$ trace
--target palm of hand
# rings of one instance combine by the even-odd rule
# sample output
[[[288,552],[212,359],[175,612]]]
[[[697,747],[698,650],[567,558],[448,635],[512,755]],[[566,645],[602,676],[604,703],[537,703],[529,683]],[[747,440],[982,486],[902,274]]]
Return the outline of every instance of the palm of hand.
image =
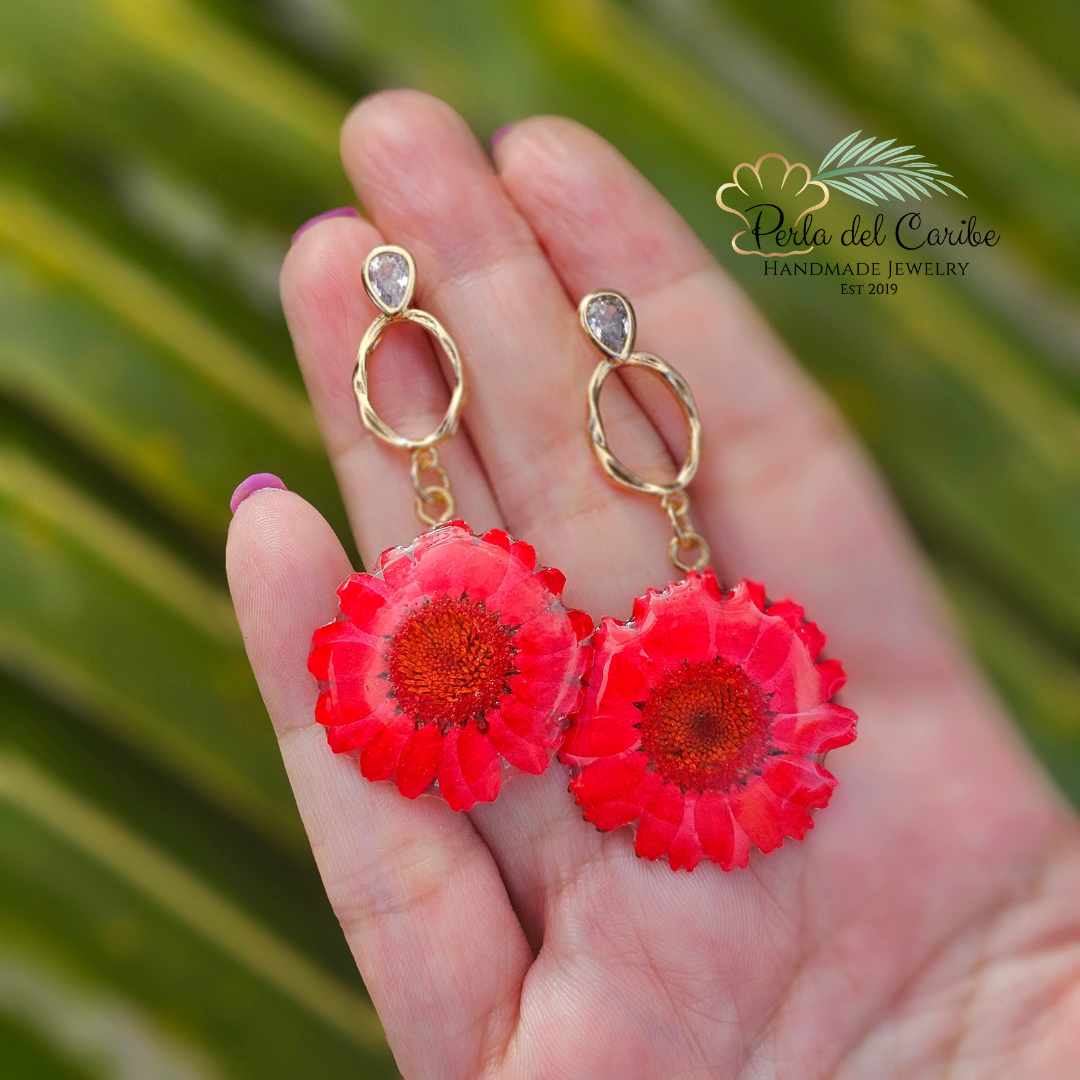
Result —
[[[568,575],[567,601],[592,613],[627,617],[633,596],[666,582],[666,522],[653,504],[617,490],[598,471],[583,435],[584,386],[596,358],[577,327],[574,300],[597,287],[616,286],[635,301],[642,345],[669,359],[694,386],[706,431],[705,458],[694,490],[696,523],[720,551],[726,577],[752,576],[806,604],[851,676],[846,701],[862,715],[860,740],[830,762],[842,783],[812,834],[729,875],[705,862],[692,876],[635,858],[627,829],[601,834],[582,820],[557,762],[542,776],[511,779],[496,802],[457,816],[437,800],[408,801],[329,752],[311,714],[317,689],[304,664],[312,630],[336,615],[335,588],[352,569],[327,524],[296,495],[260,492],[239,509],[230,538],[229,571],[239,618],[325,882],[405,1077],[437,1077],[984,1077],[1068,1075],[1080,1051],[1080,839],[1076,825],[1018,744],[956,642],[913,548],[860,452],[753,311],[669,207],[609,146],[566,121],[536,120],[518,126],[499,147],[497,175],[461,120],[434,100],[403,91],[366,100],[345,125],[343,158],[376,224],[340,217],[307,231],[286,260],[282,291],[298,354],[366,561],[415,535],[406,463],[361,430],[349,385],[357,342],[374,313],[358,281],[363,255],[378,242],[403,243],[418,260],[418,303],[440,316],[460,344],[472,385],[464,429],[442,455],[472,527],[506,526]],[[405,336],[383,344],[380,410],[398,428],[437,422],[446,393],[425,341]],[[618,383],[609,387],[605,415],[617,445],[635,445],[635,461],[667,462],[680,437],[663,411]]]

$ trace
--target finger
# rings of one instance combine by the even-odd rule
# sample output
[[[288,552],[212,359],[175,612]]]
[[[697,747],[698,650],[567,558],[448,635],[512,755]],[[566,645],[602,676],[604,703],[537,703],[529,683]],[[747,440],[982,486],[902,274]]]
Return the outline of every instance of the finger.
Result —
[[[532,956],[490,853],[465,815],[455,814],[437,798],[404,799],[388,784],[368,783],[350,757],[329,752],[322,730],[311,721],[318,688],[305,666],[313,630],[336,616],[335,588],[350,572],[347,557],[327,523],[304,500],[286,491],[257,492],[239,507],[230,530],[227,558],[230,585],[251,663],[277,732],[283,757],[326,889],[374,1002],[403,1075],[454,1078],[472,1074],[485,1055],[498,1053],[515,1026],[520,985]]]
[[[466,425],[509,529],[538,546],[542,560],[566,572],[572,603],[602,611],[628,610],[629,587],[666,583],[664,518],[644,500],[623,498],[598,471],[585,436],[586,384],[599,356],[581,332],[575,311],[532,234],[507,197],[488,159],[463,120],[444,103],[416,91],[393,91],[365,99],[349,116],[342,135],[343,160],[360,196],[382,233],[412,250],[437,316],[453,323],[471,379],[471,399],[465,414]],[[608,395],[609,422],[623,441],[637,445],[644,461],[671,463],[667,450],[623,387],[613,384]]]
[[[364,291],[360,269],[370,249],[385,242],[370,221],[339,217],[325,220],[303,232],[287,255],[281,277],[282,299],[297,356],[340,485],[361,556],[368,567],[387,547],[410,542],[424,527],[415,514],[408,453],[387,445],[365,430],[360,421],[352,381],[359,344],[365,330],[378,313]],[[390,425],[406,436],[421,437],[438,426],[450,398],[441,362],[421,328],[402,324],[388,329],[371,360],[372,398],[376,408]],[[466,516],[480,531],[503,524],[467,434],[461,433],[439,450],[458,503],[458,516]],[[422,276],[418,286],[418,300],[424,296]]]
[[[908,537],[859,446],[738,287],[721,270],[681,217],[621,155],[594,133],[566,119],[536,118],[516,125],[498,145],[496,159],[505,188],[538,237],[572,298],[605,286],[626,292],[636,310],[640,345],[663,356],[686,376],[697,399],[706,439],[701,469],[693,487],[693,514],[701,530],[721,546],[734,574],[766,581],[772,596],[794,595],[820,620],[853,675],[904,682],[916,664],[925,674],[950,669],[955,661],[939,605]]]

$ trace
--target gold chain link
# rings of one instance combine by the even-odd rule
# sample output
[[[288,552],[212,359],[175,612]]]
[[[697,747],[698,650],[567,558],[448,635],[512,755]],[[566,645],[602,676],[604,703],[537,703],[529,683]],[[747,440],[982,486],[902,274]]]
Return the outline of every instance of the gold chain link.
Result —
[[[438,451],[434,446],[412,450],[410,468],[413,487],[416,492],[415,509],[418,516],[424,523],[432,527],[443,524],[452,519],[456,510],[456,501],[451,491],[449,476],[440,462]],[[423,476],[433,472],[440,480],[438,485],[425,486]]]
[[[689,496],[681,489],[662,496],[660,502],[671,523],[674,534],[668,546],[669,560],[682,572],[701,571],[711,559],[711,550],[706,540],[693,527],[689,517]],[[697,554],[693,560],[682,559],[681,551],[693,552],[696,548]]]

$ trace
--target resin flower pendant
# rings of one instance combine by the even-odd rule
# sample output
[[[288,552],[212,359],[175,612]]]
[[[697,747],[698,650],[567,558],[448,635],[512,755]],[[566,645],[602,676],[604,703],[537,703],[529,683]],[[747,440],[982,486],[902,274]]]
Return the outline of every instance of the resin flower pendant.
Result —
[[[565,579],[558,570],[538,567],[534,548],[495,529],[478,538],[463,522],[453,521],[426,532],[409,546],[384,551],[374,572],[353,574],[338,590],[342,619],[316,630],[308,667],[323,687],[315,712],[335,753],[358,751],[361,774],[370,780],[392,780],[402,794],[412,799],[434,787],[455,811],[498,797],[504,762],[526,773],[543,773],[561,740],[563,725],[582,700],[582,678],[591,653],[592,620],[582,612],[564,608],[560,598]]]
[[[808,809],[826,807],[836,781],[819,761],[826,752],[855,740],[856,714],[831,701],[846,679],[838,661],[819,659],[825,637],[791,600],[768,604],[762,586],[742,580],[731,593],[723,593],[712,570],[708,569],[638,599],[628,624],[606,617],[596,635],[584,703],[566,735],[559,758],[576,769],[570,785],[587,819],[604,831],[636,823],[635,850],[653,861],[666,855],[672,869],[693,869],[704,856],[727,870],[747,865],[751,843],[768,853],[789,838],[801,839],[814,822]]]

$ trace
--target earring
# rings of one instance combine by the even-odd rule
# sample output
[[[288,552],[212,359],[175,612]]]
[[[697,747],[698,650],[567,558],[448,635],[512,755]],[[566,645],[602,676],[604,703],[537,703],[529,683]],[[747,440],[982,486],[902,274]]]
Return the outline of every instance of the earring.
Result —
[[[838,661],[819,659],[826,638],[793,601],[768,602],[762,586],[745,580],[724,592],[708,564],[709,546],[690,524],[687,487],[698,468],[702,429],[693,396],[683,377],[659,357],[633,350],[636,317],[628,300],[614,291],[586,295],[578,309],[583,329],[604,354],[589,384],[588,436],[604,473],[627,490],[658,497],[674,528],[668,557],[686,579],[636,598],[628,623],[605,617],[595,635],[584,701],[565,736],[559,757],[572,768],[571,788],[586,818],[603,831],[634,824],[636,853],[651,860],[666,856],[672,869],[693,869],[704,856],[727,870],[747,865],[751,842],[765,853],[779,847],[787,836],[800,840],[814,823],[808,808],[825,806],[837,781],[821,764],[826,752],[855,739],[856,714],[832,701],[846,679]],[[668,484],[648,482],[620,463],[609,448],[599,408],[601,390],[609,373],[638,366],[655,372],[678,398],[689,424],[688,454],[676,478]]]
[[[504,763],[528,773],[542,773],[561,739],[565,718],[579,706],[593,623],[585,613],[565,608],[560,599],[565,580],[560,571],[539,566],[534,548],[496,528],[479,537],[455,516],[455,500],[437,448],[455,433],[467,391],[462,364],[454,341],[434,315],[409,306],[417,274],[412,256],[402,247],[387,245],[374,249],[363,263],[362,278],[367,294],[380,311],[362,338],[353,382],[360,415],[366,429],[385,443],[410,453],[416,515],[430,528],[409,545],[385,550],[371,572],[353,574],[338,588],[341,618],[315,631],[308,667],[322,687],[315,712],[335,753],[358,752],[360,771],[370,781],[392,780],[403,795],[412,799],[434,787],[455,811],[498,797]],[[439,341],[449,363],[454,383],[447,411],[435,431],[420,440],[401,436],[377,414],[369,395],[368,363],[387,329],[402,322],[416,323]]]

